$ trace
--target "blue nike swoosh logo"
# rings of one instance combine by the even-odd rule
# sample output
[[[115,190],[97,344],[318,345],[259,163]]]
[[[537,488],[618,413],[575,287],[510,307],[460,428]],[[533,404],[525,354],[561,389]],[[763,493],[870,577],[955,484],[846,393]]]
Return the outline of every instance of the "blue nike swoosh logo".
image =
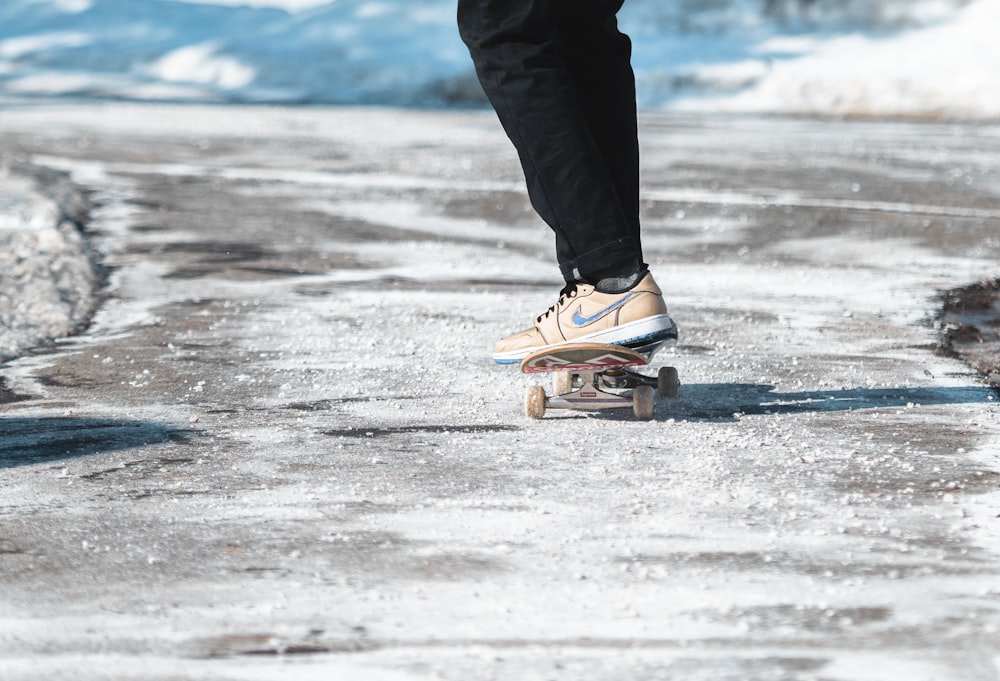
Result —
[[[619,308],[636,294],[630,293],[629,295],[613,304],[599,311],[592,316],[586,317],[581,314],[580,308],[575,312],[572,320],[575,326],[580,327],[588,325],[602,318]]]

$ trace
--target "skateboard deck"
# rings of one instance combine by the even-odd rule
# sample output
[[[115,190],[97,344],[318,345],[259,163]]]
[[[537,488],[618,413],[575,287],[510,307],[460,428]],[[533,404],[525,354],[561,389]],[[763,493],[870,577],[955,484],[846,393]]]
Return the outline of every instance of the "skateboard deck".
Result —
[[[633,371],[629,368],[646,365],[659,346],[642,353],[622,346],[595,343],[572,343],[535,351],[523,359],[520,364],[522,372],[528,374],[553,373],[552,395],[547,395],[541,386],[531,386],[525,396],[525,411],[530,418],[542,419],[547,409],[566,409],[589,410],[631,408],[639,420],[651,420],[654,414],[654,387],[664,397],[676,397],[679,384],[676,369],[662,366],[657,376],[647,376]]]
[[[598,343],[575,343],[536,351],[522,360],[521,369],[523,373],[546,373],[560,371],[575,371],[598,370],[608,368],[644,365],[648,364],[648,359],[642,355],[625,347]]]

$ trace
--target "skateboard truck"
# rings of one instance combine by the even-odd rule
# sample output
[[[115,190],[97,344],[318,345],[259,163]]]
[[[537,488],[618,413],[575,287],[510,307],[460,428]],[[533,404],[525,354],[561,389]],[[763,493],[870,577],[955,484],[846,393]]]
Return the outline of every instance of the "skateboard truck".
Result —
[[[672,367],[662,367],[655,378],[633,371],[627,367],[647,365],[652,356],[663,344],[658,344],[647,352],[641,353],[621,346],[593,343],[574,343],[537,351],[527,356],[521,363],[523,373],[553,373],[552,396],[547,395],[541,386],[530,386],[525,397],[525,412],[531,418],[542,419],[547,409],[596,410],[630,408],[638,420],[652,420],[654,413],[656,392],[663,397],[677,397],[679,385],[677,370]]]

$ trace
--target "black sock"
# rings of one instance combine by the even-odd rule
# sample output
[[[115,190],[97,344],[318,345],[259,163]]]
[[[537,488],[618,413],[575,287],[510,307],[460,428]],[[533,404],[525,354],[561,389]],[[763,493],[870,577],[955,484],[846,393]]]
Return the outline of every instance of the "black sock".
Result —
[[[595,288],[598,292],[609,294],[618,294],[627,292],[636,286],[644,277],[648,271],[648,267],[644,264],[637,270],[633,270],[623,273],[605,273],[596,278]]]

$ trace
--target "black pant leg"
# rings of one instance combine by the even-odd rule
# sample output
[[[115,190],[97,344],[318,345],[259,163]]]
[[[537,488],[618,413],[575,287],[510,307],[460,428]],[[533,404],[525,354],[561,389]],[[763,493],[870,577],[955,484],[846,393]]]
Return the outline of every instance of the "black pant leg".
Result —
[[[504,128],[519,153],[533,207],[556,233],[556,249],[561,271],[567,280],[594,278],[593,273],[636,270],[642,261],[635,227],[623,209],[616,180],[593,133],[577,88],[577,82],[560,47],[558,13],[553,0],[458,0],[459,32],[469,48],[481,83]],[[608,8],[608,0],[576,0],[578,8],[585,6],[601,16],[600,7]]]
[[[641,252],[641,241],[639,211],[639,155],[635,79],[631,63],[632,44],[629,38],[618,29],[617,14],[624,0],[592,0],[588,3],[577,0],[555,0],[559,49],[572,77],[581,110],[594,140],[614,181],[619,201],[633,240]]]

